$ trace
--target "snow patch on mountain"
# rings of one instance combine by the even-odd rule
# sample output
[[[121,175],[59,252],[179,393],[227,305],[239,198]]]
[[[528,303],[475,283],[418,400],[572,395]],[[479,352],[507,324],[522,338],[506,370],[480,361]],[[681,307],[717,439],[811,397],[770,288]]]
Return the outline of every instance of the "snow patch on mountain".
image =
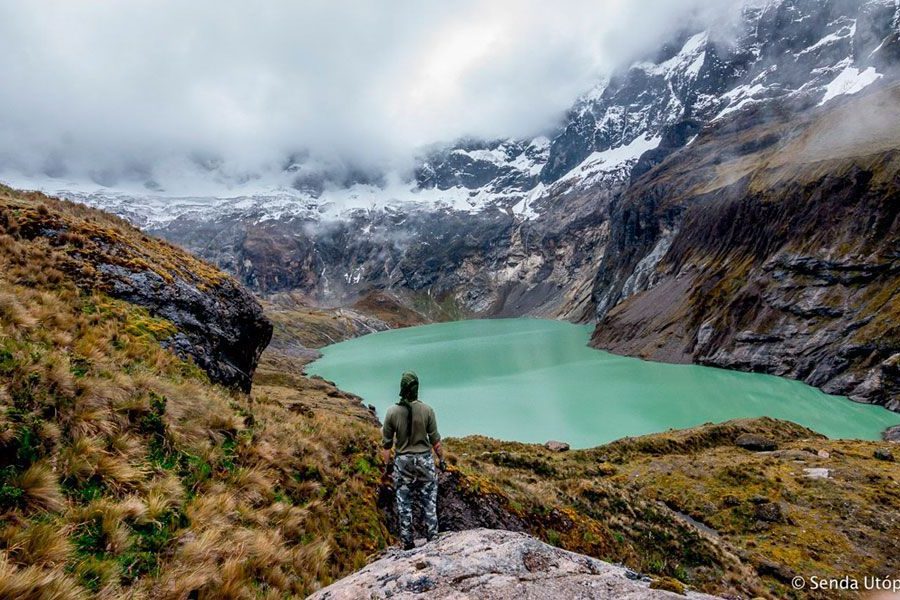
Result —
[[[630,142],[608,150],[593,153],[580,164],[558,180],[556,184],[563,184],[575,180],[582,186],[592,185],[607,174],[628,169],[637,161],[644,152],[657,148],[661,140],[660,136],[652,137],[639,136]]]
[[[856,33],[856,20],[852,19],[841,25],[837,31],[830,33],[811,46],[807,47],[795,55],[799,57],[811,53],[816,52],[837,42],[841,42],[852,38]]]
[[[834,98],[843,95],[847,95],[856,94],[882,77],[874,67],[869,67],[863,70],[848,65],[837,77],[826,86],[824,95],[822,99],[819,103],[819,106],[823,105]]]
[[[737,111],[748,105],[758,101],[755,96],[766,91],[767,87],[759,83],[751,85],[741,85],[722,95],[722,99],[726,101],[726,106],[715,116],[713,120],[717,120]]]
[[[639,68],[652,75],[662,75],[669,79],[679,73],[696,76],[699,72],[705,56],[705,52],[708,39],[708,32],[704,31],[696,34],[687,40],[677,55],[659,64],[647,63],[638,63],[634,68]]]

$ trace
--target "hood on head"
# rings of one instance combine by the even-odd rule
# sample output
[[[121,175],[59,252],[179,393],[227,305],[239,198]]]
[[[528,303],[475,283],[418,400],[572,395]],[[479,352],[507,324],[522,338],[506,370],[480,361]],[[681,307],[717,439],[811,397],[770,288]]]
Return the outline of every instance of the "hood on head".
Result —
[[[417,375],[412,372],[406,372],[401,376],[400,391],[400,398],[408,402],[417,400],[418,395],[419,381]]]

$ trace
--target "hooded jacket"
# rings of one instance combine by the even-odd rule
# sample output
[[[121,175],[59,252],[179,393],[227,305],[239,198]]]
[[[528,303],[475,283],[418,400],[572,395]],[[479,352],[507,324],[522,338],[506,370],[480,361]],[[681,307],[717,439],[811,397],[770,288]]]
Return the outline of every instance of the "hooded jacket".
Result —
[[[428,452],[441,438],[437,428],[436,418],[432,408],[418,400],[418,378],[414,373],[408,372],[401,377],[400,392],[400,401],[388,409],[382,429],[383,436],[382,445],[387,449],[396,446],[397,454]]]

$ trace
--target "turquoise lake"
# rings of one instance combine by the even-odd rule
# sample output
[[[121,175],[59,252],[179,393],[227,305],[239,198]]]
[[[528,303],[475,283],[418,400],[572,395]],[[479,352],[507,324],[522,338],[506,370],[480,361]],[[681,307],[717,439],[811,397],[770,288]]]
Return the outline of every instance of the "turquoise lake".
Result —
[[[411,369],[420,376],[420,398],[435,408],[442,436],[481,434],[501,439],[543,443],[551,439],[566,441],[574,447],[589,447],[625,437],[744,417],[767,416],[794,421],[834,438],[878,439],[885,428],[900,423],[900,415],[880,407],[855,403],[845,398],[827,395],[803,383],[766,375],[743,373],[691,365],[671,365],[618,356],[589,348],[590,326],[535,319],[500,319],[450,322],[376,333],[322,348],[322,358],[307,366],[307,373],[321,375],[376,406],[380,417],[397,398],[401,372]]]

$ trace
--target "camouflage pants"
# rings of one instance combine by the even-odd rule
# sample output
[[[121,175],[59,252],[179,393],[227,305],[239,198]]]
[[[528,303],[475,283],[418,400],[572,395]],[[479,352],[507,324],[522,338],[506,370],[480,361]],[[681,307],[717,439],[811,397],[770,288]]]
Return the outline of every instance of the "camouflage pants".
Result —
[[[429,452],[418,454],[401,454],[396,457],[394,463],[394,481],[401,539],[406,546],[413,543],[413,512],[414,504],[420,506],[423,510],[428,540],[434,539],[438,532],[438,525],[436,505],[437,501],[437,480],[433,455]]]

